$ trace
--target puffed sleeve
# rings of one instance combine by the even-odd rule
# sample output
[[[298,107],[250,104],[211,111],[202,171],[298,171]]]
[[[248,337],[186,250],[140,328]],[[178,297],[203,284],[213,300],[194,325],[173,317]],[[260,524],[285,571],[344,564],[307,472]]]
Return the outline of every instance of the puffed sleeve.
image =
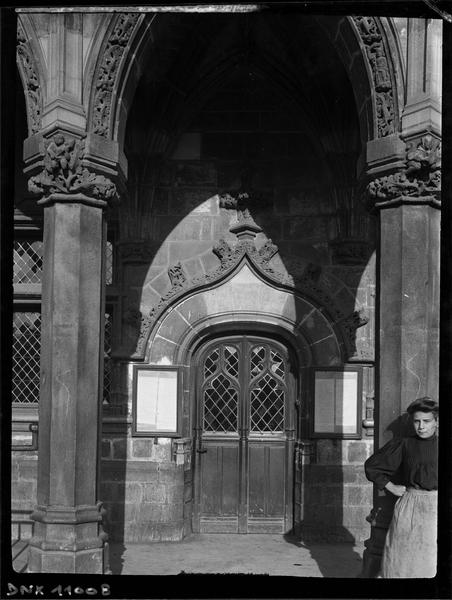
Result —
[[[396,438],[391,440],[365,461],[364,466],[366,477],[377,485],[378,489],[382,490],[391,479],[402,463],[403,455],[403,438]]]

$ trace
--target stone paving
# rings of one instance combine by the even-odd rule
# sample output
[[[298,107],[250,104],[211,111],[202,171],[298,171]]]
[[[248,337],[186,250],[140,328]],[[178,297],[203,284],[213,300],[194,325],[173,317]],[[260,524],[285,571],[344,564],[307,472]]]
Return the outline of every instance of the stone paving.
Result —
[[[280,576],[317,577],[335,577],[356,578],[360,576],[364,546],[360,544],[304,544],[280,535],[251,534],[241,535],[202,534],[189,536],[181,542],[164,542],[145,545],[137,544],[112,544],[110,548],[110,564],[114,574],[139,575],[176,575],[183,572],[189,574],[264,574]]]
[[[147,544],[130,544],[124,545],[116,543],[110,544],[110,565],[114,575],[177,575],[182,573],[193,574],[260,574],[280,576],[356,578],[360,576],[364,546],[360,544],[314,544],[306,545],[293,539],[279,535],[252,534],[244,535],[203,534],[189,536],[181,542],[166,542]],[[12,547],[13,565],[17,572],[26,572],[27,556],[27,542],[15,540]]]

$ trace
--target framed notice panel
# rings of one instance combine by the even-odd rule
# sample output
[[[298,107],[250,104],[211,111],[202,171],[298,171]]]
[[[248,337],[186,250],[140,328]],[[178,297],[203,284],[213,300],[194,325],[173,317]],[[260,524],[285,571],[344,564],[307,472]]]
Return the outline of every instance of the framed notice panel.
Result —
[[[357,367],[346,367],[341,369],[335,368],[320,368],[314,370],[314,406],[312,428],[312,436],[317,437],[361,438],[361,369]]]
[[[181,376],[179,367],[155,367],[135,365],[133,373],[133,435],[140,436],[177,437],[181,436],[181,415],[180,382]]]

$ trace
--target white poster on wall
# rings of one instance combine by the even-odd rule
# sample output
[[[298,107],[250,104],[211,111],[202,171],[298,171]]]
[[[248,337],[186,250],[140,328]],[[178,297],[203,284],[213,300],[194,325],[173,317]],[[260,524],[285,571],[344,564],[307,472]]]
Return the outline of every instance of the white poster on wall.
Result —
[[[325,433],[352,434],[356,433],[358,408],[358,371],[319,371],[315,372],[315,394],[314,427],[314,433]]]
[[[178,375],[177,371],[163,370],[146,370],[145,369],[137,371],[136,403],[136,432],[177,432],[177,409]]]

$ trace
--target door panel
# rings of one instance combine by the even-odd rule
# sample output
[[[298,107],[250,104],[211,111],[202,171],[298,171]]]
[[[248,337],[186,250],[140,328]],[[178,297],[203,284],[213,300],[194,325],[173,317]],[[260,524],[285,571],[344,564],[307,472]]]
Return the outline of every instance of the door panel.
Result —
[[[239,450],[237,445],[213,443],[205,442],[204,449],[208,451],[203,454],[201,465],[201,479],[200,483],[201,493],[201,504],[202,510],[200,526],[200,532],[207,532],[211,531],[220,532],[236,532],[238,525],[239,497]]]
[[[193,530],[203,532],[286,532],[292,525],[292,482],[294,382],[291,377],[287,352],[280,344],[259,338],[243,336],[220,340],[208,347],[199,360],[199,378],[197,392],[197,422],[195,494]]]

